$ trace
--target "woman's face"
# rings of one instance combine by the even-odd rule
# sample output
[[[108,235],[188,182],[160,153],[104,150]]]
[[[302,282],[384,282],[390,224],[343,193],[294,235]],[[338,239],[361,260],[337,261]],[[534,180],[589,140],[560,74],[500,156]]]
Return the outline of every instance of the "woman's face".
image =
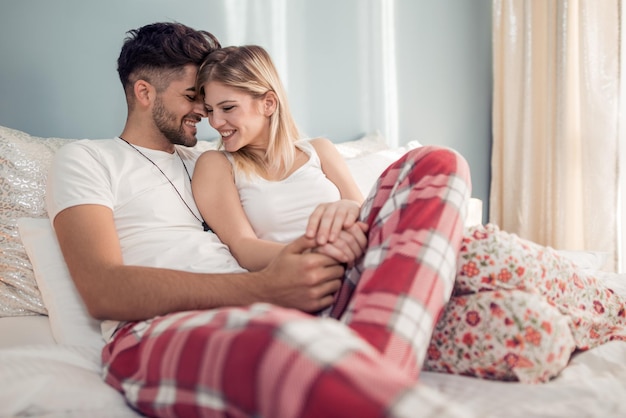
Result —
[[[204,85],[205,96],[204,101],[210,125],[220,134],[225,150],[230,152],[234,152],[246,146],[264,151],[267,147],[269,140],[269,115],[266,110],[265,98],[255,98],[249,94],[215,81],[211,81]]]

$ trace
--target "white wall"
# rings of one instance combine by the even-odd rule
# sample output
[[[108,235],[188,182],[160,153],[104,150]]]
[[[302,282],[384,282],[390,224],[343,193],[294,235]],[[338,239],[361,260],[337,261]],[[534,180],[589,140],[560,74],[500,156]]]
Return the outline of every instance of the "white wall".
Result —
[[[225,44],[258,43],[270,50],[286,82],[293,111],[303,131],[312,136],[324,135],[337,142],[352,139],[375,129],[397,136],[399,145],[415,139],[425,144],[439,144],[455,148],[468,159],[472,172],[475,196],[488,201],[491,130],[491,0],[106,0],[0,0],[0,124],[41,136],[102,138],[118,135],[124,122],[125,104],[116,71],[116,59],[126,31],[154,21],[177,21],[212,32]],[[395,69],[396,89],[389,89],[390,80],[382,77],[389,68]],[[389,51],[383,42],[395,38],[395,61],[389,59]],[[215,135],[205,122],[199,136],[206,138]],[[384,12],[394,13],[385,20]]]

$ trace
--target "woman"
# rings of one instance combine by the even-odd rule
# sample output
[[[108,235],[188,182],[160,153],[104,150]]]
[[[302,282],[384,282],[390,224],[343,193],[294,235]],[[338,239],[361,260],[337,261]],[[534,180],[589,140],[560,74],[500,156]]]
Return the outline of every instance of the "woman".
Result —
[[[330,141],[323,139],[301,140],[289,110],[283,88],[269,55],[259,46],[226,47],[211,54],[198,72],[198,90],[203,95],[211,126],[219,132],[224,152],[210,151],[197,161],[192,184],[197,205],[205,219],[245,268],[258,269],[267,265],[283,244],[305,232],[339,260],[351,264],[366,248],[365,240],[350,248],[340,236],[358,228],[366,232],[367,226],[358,220],[362,197],[343,160]],[[457,274],[452,296],[433,334],[424,369],[530,383],[546,381],[555,376],[568,364],[571,354],[626,335],[625,303],[597,280],[551,249],[531,243],[487,225],[466,232],[457,259]],[[355,267],[349,273],[360,277],[360,269]],[[442,264],[431,267],[438,271],[446,267]],[[414,216],[429,216],[424,211]]]
[[[289,109],[283,87],[271,59],[265,50],[257,46],[223,48],[212,54],[199,72],[199,89],[203,94],[210,124],[221,134],[221,146],[226,152],[207,152],[198,159],[192,183],[196,202],[205,220],[229,248],[241,265],[249,270],[257,270],[267,265],[286,243],[301,235],[305,229],[310,237],[317,235],[318,244],[334,243],[344,228],[355,227],[363,198],[343,159],[330,141],[323,138],[308,140],[302,139]],[[335,248],[327,246],[340,262],[351,263],[360,249],[347,247]]]

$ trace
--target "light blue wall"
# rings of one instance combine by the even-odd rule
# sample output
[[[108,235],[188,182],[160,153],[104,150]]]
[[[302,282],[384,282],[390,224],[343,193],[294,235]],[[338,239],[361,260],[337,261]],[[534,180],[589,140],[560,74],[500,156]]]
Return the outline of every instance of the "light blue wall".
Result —
[[[120,132],[125,119],[125,103],[116,71],[116,59],[126,31],[154,21],[177,21],[212,32],[225,44],[248,42],[264,45],[274,54],[275,45],[248,29],[250,21],[224,20],[225,10],[252,4],[258,9],[247,14],[248,19],[257,17],[259,9],[270,4],[268,0],[0,0],[0,124],[36,135],[81,138],[112,137]],[[475,196],[488,203],[491,131],[491,0],[394,0],[395,32],[398,76],[398,131],[400,143],[417,140],[425,144],[440,144],[458,149],[469,161],[472,172]],[[364,71],[374,56],[363,45],[370,41],[371,28],[363,24],[363,15],[368,6],[383,4],[385,0],[273,0],[272,4],[286,8],[286,57],[284,77],[294,113],[303,131],[312,136],[324,135],[337,142],[352,139],[380,127],[381,116],[376,110],[377,97],[368,87],[372,73]],[[207,138],[215,135],[205,122],[199,136]]]
[[[401,43],[398,54],[399,86],[399,102],[400,138],[414,138],[425,144],[436,144],[449,146],[459,151],[468,161],[472,172],[473,195],[483,200],[486,221],[490,179],[492,74],[491,0],[398,0],[400,13],[397,14],[397,39],[407,40]]]
[[[125,120],[126,108],[122,89],[116,71],[116,62],[126,31],[154,21],[179,21],[198,28],[210,28],[218,36],[225,26],[209,0],[170,1],[166,0],[0,0],[0,124],[25,131],[33,135],[84,138],[110,137],[119,134]]]

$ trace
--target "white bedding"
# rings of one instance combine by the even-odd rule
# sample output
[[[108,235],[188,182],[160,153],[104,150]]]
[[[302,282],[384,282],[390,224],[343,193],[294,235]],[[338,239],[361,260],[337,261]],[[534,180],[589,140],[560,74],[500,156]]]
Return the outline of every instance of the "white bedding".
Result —
[[[99,350],[92,347],[61,345],[54,342],[46,316],[0,318],[0,334],[3,338],[0,353],[0,417],[32,416],[43,417],[135,417],[139,416],[125,404],[123,397],[104,383],[100,377]],[[626,342],[614,341],[575,356],[560,376],[545,384],[534,385],[506,382],[494,382],[467,377],[425,372],[421,374],[421,382],[447,397],[471,416],[486,417],[626,417]],[[626,295],[626,276],[604,274],[605,279],[615,291]]]
[[[70,309],[70,298],[58,298],[59,303],[46,303],[50,316],[0,317],[0,417],[36,416],[45,418],[88,417],[135,417],[140,416],[125,404],[124,398],[101,380],[99,347],[87,344],[76,345],[83,339],[69,338],[73,333],[59,333],[59,324],[69,326],[72,318],[80,314],[80,309]],[[495,382],[466,377],[424,372],[420,381],[432,391],[436,391],[449,399],[449,405],[458,407],[470,416],[486,417],[626,417],[626,342],[611,342],[575,356],[560,376],[546,384],[530,385],[507,382]],[[381,139],[368,139],[338,146],[364,193],[382,170],[403,152],[417,144],[409,144],[403,149],[389,150]],[[565,255],[575,258],[582,267],[596,270],[602,263],[602,255],[572,252]],[[616,292],[626,295],[626,275],[604,274],[604,278]],[[473,201],[468,225],[481,222],[480,202]],[[45,289],[58,291],[61,283],[54,281],[55,286],[38,285],[45,299]],[[34,155],[42,154],[38,143],[29,139],[23,145],[37,150]],[[53,268],[51,264],[33,263],[50,274]],[[16,136],[15,132],[5,130],[5,138]],[[447,411],[442,411],[437,417],[451,416]],[[50,318],[57,321],[56,326],[51,326]],[[33,240],[43,245],[40,236]],[[62,312],[70,317],[54,316]],[[35,216],[33,212],[20,216]],[[414,417],[422,417],[417,410]]]
[[[0,350],[0,369],[2,377],[0,384],[0,412],[3,417],[31,416],[42,417],[129,417],[140,416],[126,405],[123,397],[116,391],[101,380],[100,373],[99,352],[93,348],[51,344],[21,346]]]

